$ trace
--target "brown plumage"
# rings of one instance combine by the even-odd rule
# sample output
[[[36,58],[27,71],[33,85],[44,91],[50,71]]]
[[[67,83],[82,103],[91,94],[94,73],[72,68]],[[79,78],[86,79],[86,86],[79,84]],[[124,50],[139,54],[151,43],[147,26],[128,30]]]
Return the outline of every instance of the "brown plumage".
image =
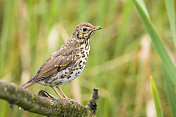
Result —
[[[93,33],[95,31],[101,29],[101,27],[90,25],[92,24],[86,23],[81,23],[76,26],[70,38],[64,45],[51,55],[51,57],[46,60],[40,68],[34,77],[22,86],[23,88],[27,88],[34,84],[35,83],[39,83],[39,84],[51,86],[53,89],[58,95],[61,99],[61,97],[59,94],[53,87],[56,86],[63,95],[65,99],[66,98],[67,98],[64,94],[60,89],[59,86],[70,82],[74,79],[81,73],[85,66],[87,62],[87,57],[89,53],[90,47],[89,43],[89,39]]]

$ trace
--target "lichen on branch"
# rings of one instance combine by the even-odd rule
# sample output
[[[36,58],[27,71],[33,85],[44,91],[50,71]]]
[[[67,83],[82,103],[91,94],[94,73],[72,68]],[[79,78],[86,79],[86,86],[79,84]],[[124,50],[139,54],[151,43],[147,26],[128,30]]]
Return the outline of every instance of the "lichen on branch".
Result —
[[[49,98],[43,95],[44,96],[34,94],[18,86],[13,83],[6,82],[2,81],[0,81],[0,98],[5,100],[12,104],[18,105],[20,107],[27,111],[40,114],[43,115],[48,116],[71,117],[69,116],[76,117],[90,117],[95,116],[97,105],[96,103],[98,98],[98,89],[94,89],[92,94],[92,98],[88,104],[87,106],[83,106],[77,103],[65,100],[61,100],[54,98]]]

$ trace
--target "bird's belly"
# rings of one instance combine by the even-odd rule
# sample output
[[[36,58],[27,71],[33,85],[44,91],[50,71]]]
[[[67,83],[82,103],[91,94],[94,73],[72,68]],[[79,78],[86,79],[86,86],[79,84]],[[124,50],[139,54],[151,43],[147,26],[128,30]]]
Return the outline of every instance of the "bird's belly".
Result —
[[[73,66],[67,67],[67,68],[63,70],[58,72],[54,77],[50,78],[50,80],[48,80],[48,85],[53,86],[57,86],[69,83],[70,82],[76,78],[76,77],[80,75],[80,74],[83,70],[87,63],[87,58],[81,58],[77,60]]]

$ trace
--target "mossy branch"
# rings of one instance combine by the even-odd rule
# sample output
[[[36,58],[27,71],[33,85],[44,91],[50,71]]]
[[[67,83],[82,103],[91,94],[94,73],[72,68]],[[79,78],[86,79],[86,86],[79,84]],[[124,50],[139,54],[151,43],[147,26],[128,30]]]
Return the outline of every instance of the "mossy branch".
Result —
[[[12,83],[0,81],[0,98],[1,98],[7,101],[12,104],[15,104],[27,111],[40,114],[43,115],[48,116],[71,117],[69,116],[76,117],[85,117],[83,116],[90,117],[95,116],[97,105],[96,103],[98,98],[98,89],[94,89],[93,91],[92,98],[88,104],[88,105],[84,107],[85,106],[80,105],[80,104],[65,100],[60,100],[58,99],[45,97],[44,93],[43,92],[45,91],[41,91],[40,90],[39,95],[33,94],[30,92]]]

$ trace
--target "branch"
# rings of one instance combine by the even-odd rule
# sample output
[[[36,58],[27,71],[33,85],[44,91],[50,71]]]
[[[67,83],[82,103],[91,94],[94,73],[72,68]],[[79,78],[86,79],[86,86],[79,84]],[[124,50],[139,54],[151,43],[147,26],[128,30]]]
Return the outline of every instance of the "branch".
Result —
[[[36,113],[47,116],[51,116],[68,117],[70,116],[75,117],[80,117],[84,116],[89,117],[96,116],[93,114],[95,114],[97,106],[96,101],[97,103],[98,95],[98,89],[94,89],[93,91],[92,98],[88,104],[88,105],[84,107],[85,106],[80,105],[80,104],[65,100],[60,100],[50,95],[46,92],[42,90],[42,91],[39,92],[39,95],[32,94],[32,93],[12,83],[4,82],[0,81],[0,98],[1,98],[13,104],[15,104],[27,111],[31,112]]]

